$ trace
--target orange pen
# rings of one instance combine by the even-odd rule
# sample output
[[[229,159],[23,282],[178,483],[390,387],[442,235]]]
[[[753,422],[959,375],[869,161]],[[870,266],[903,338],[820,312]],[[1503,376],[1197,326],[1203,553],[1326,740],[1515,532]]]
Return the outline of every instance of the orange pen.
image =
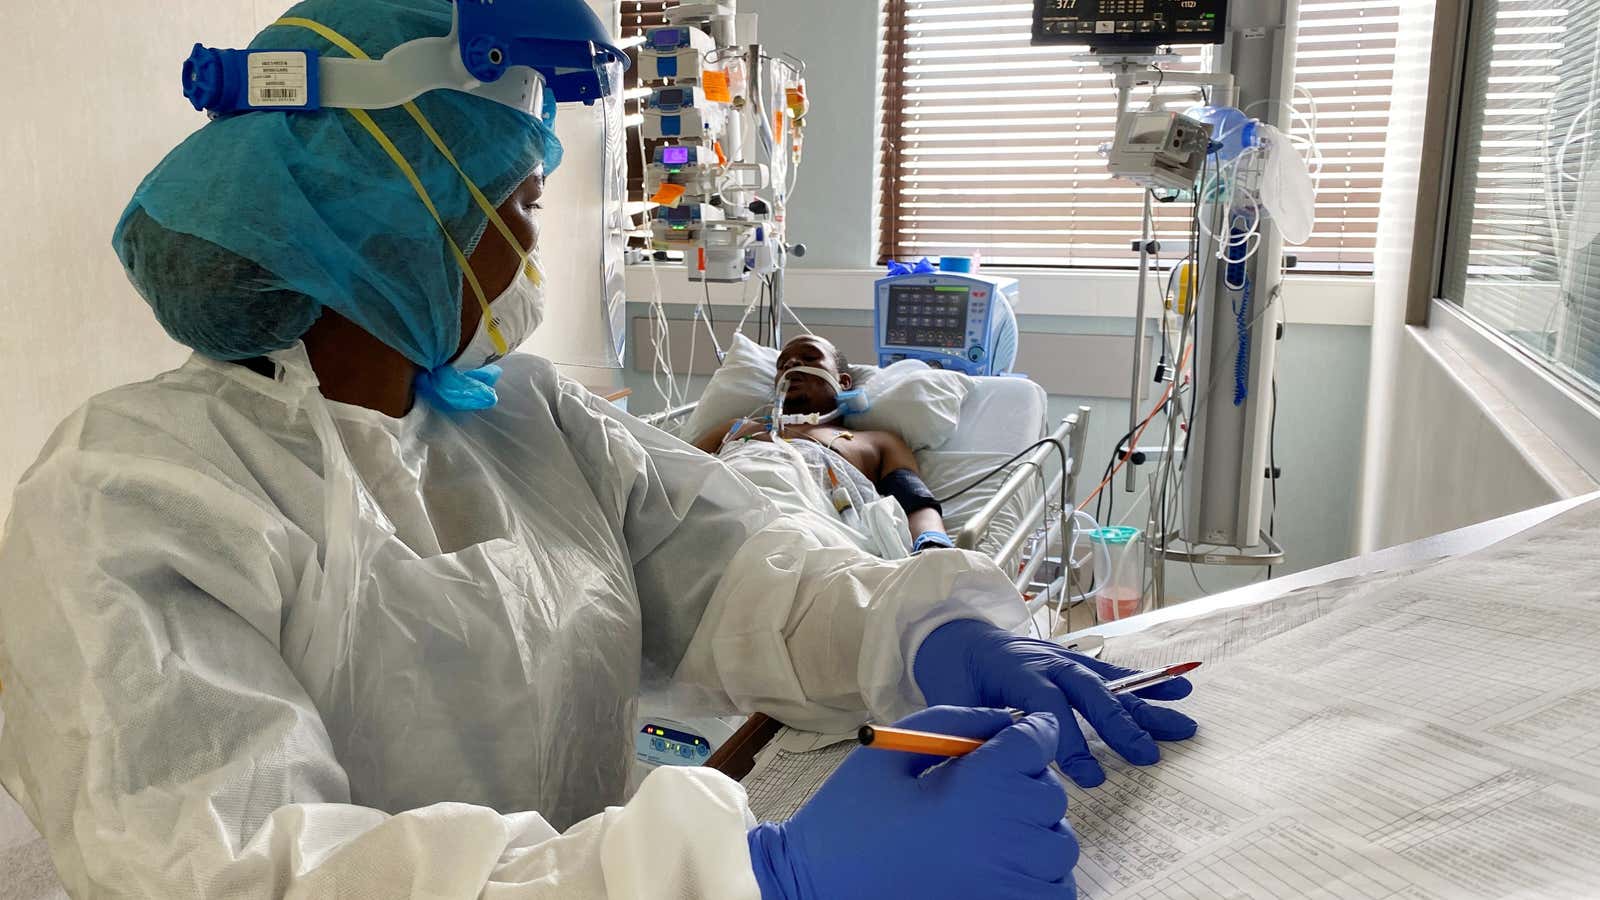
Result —
[[[858,731],[857,737],[860,745],[876,749],[952,757],[964,756],[983,745],[984,741],[957,736],[877,725],[864,725]],[[1123,693],[1158,685],[1198,668],[1202,663],[1190,662],[1133,674],[1107,683],[1106,688],[1113,693]]]
[[[877,725],[864,725],[859,729],[857,737],[861,745],[877,749],[952,757],[963,756],[983,745],[983,741],[970,738]]]

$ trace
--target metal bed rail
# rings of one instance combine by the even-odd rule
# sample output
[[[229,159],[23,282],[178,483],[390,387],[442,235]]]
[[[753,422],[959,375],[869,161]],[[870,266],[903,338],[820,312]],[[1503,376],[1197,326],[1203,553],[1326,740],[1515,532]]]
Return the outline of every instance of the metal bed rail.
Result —
[[[956,547],[975,551],[994,529],[1002,511],[1021,503],[1021,493],[1031,482],[1045,485],[1038,498],[1029,506],[1009,534],[992,536],[1002,541],[989,557],[1001,566],[1020,554],[1031,538],[1043,534],[1035,551],[1026,558],[1013,580],[1019,592],[1024,592],[1049,558],[1048,548],[1059,537],[1063,548],[1070,546],[1071,506],[1077,502],[1078,478],[1085,452],[1092,407],[1082,406],[1061,421],[1049,437],[1066,448],[1066,468],[1044,478],[1052,460],[1061,459],[1054,443],[1044,443],[1016,462],[998,491],[954,536]],[[694,402],[640,417],[647,424],[661,429],[688,416],[698,407]],[[1064,478],[1069,508],[1052,511]],[[1049,601],[1047,594],[1030,602],[1031,613]],[[1061,560],[1063,576],[1070,581],[1071,571],[1065,560]]]
[[[689,403],[658,412],[640,417],[640,421],[657,428],[665,428],[666,424],[687,417],[697,408],[698,403]]]
[[[1081,405],[1077,411],[1065,418],[1049,436],[1066,450],[1066,467],[1057,471],[1048,480],[1042,476],[1051,460],[1060,460],[1061,456],[1054,443],[1045,443],[1017,462],[997,493],[960,530],[955,537],[956,547],[975,551],[993,529],[999,514],[1008,507],[1020,504],[1021,493],[1029,483],[1041,483],[1044,487],[1039,496],[1021,516],[1014,529],[990,556],[1001,567],[1020,554],[1029,540],[1042,531],[1042,538],[1013,579],[1018,591],[1025,591],[1049,557],[1048,548],[1058,535],[1064,549],[1070,544],[1072,506],[1076,503],[1079,471],[1085,452],[1091,408]],[[1052,505],[1061,495],[1063,478],[1066,482],[1067,509],[1058,509],[1050,516]],[[1030,613],[1048,601],[1046,595],[1030,603]],[[1063,576],[1070,579],[1070,568],[1063,559]]]

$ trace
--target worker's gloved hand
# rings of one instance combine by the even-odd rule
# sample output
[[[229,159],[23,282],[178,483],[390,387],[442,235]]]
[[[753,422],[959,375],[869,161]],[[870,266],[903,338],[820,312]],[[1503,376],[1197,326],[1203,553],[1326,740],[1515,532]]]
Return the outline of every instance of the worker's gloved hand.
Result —
[[[1113,695],[1103,683],[1134,672],[1071,652],[1052,642],[1017,636],[979,620],[956,620],[940,626],[923,641],[914,659],[913,674],[928,703],[988,707],[1010,707],[1030,712],[1053,712],[1061,726],[1056,758],[1063,771],[1082,787],[1092,787],[1104,782],[1104,771],[1091,754],[1073,713],[1078,712],[1090,723],[1105,743],[1134,765],[1150,765],[1160,758],[1156,740],[1183,740],[1195,734],[1196,722],[1175,710],[1145,703],[1143,699],[1174,700],[1188,695],[1193,687],[1182,677],[1132,694]]]
[[[929,530],[917,535],[912,544],[911,554],[915,555],[927,549],[949,549],[955,546],[949,535],[943,531]]]
[[[1015,723],[1004,710],[937,707],[922,711],[895,724],[912,729],[988,739],[984,746],[959,759],[858,748],[794,817],[784,824],[761,824],[747,836],[762,900],[826,900],[851,897],[1051,898],[1066,900],[1077,896],[1071,872],[1078,858],[1078,843],[1063,819],[1067,806],[1066,793],[1047,768],[1059,736],[1053,715],[1031,715]]]

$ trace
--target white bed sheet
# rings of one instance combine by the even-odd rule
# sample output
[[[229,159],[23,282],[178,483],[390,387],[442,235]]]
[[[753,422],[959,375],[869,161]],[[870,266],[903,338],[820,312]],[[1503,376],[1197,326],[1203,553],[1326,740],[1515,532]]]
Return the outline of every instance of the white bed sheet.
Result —
[[[1024,378],[980,377],[962,405],[958,429],[946,444],[935,450],[922,451],[916,455],[926,483],[937,498],[947,496],[997,467],[1025,447],[1043,438],[1050,431],[1046,420],[1048,397],[1041,386]],[[998,492],[1006,477],[998,475],[944,506],[944,518],[952,536]],[[991,535],[1006,536],[1040,495],[1040,483],[1030,483],[1002,512]],[[992,538],[980,544],[980,550],[993,553],[1000,541]]]

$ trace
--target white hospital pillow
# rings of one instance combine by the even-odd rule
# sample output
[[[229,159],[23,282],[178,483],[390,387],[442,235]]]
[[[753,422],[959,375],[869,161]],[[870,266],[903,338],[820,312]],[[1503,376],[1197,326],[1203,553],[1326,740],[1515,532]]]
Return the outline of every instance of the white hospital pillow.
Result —
[[[949,440],[957,427],[961,405],[974,384],[971,378],[956,372],[934,369],[919,361],[905,360],[884,368],[852,365],[849,369],[856,385],[866,390],[871,406],[866,414],[848,417],[847,424],[857,429],[894,431],[914,450],[937,448]],[[731,420],[758,411],[765,414],[773,398],[778,350],[760,345],[742,334],[735,334],[722,364],[712,377],[681,435],[691,441]]]
[[[764,404],[772,403],[778,350],[758,344],[742,334],[735,334],[722,363],[703,392],[698,406],[688,419],[682,433],[684,439],[692,441],[714,428],[721,428],[730,420],[747,415]]]
[[[847,423],[853,428],[890,431],[899,434],[913,451],[938,448],[948,441],[959,425],[961,406],[975,384],[971,377],[954,371],[935,369],[918,360],[902,360],[873,373],[861,382],[871,405],[866,413],[847,417]]]

